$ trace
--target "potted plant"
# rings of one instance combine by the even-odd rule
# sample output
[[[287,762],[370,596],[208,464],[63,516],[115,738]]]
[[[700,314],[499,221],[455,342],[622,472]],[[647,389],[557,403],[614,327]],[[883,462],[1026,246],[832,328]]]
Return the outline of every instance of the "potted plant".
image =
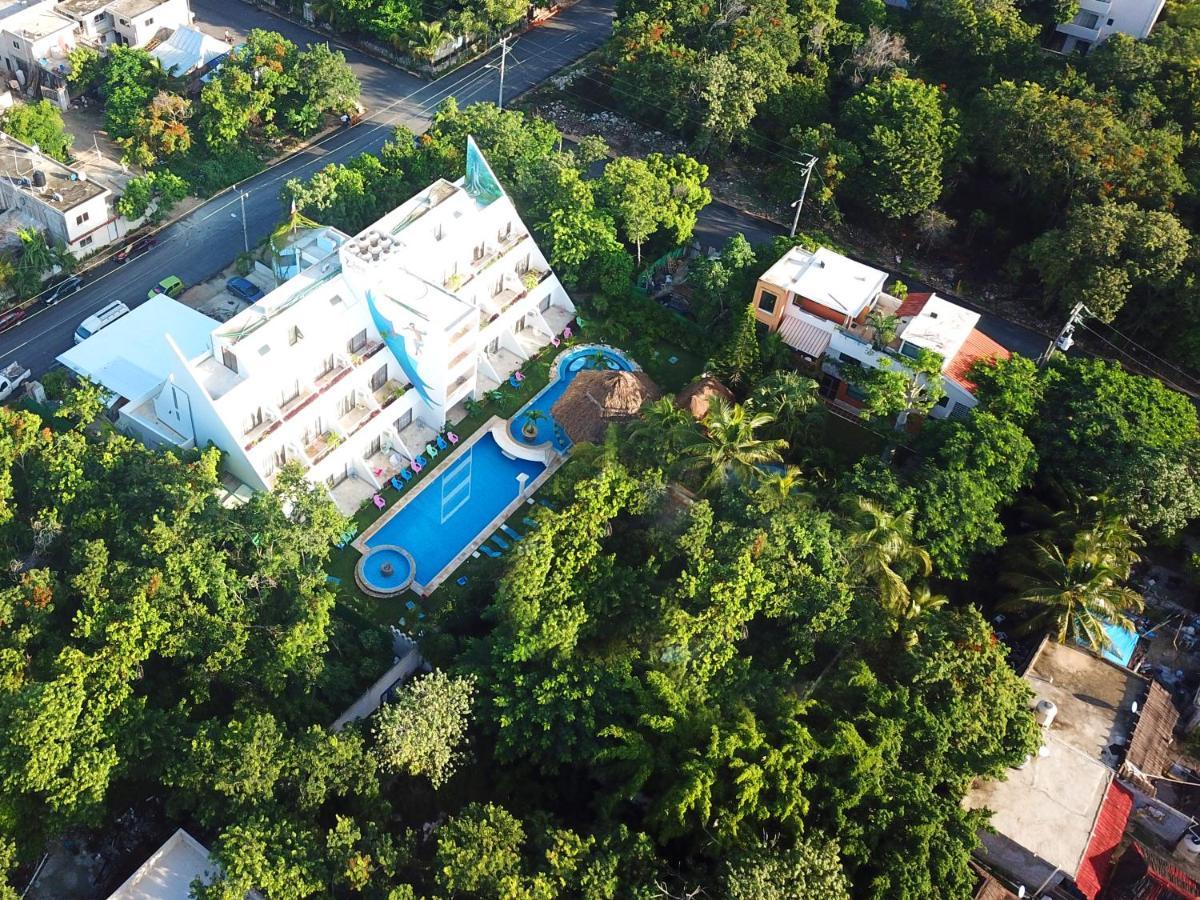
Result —
[[[458,273],[454,273],[446,280],[446,286],[452,291],[457,291],[463,284],[463,276]]]
[[[524,272],[521,276],[521,281],[526,291],[532,290],[539,283],[540,279],[539,273],[531,269]]]
[[[546,413],[538,409],[534,408],[526,411],[521,431],[524,438],[531,443],[536,440],[538,431],[537,423],[546,418]]]

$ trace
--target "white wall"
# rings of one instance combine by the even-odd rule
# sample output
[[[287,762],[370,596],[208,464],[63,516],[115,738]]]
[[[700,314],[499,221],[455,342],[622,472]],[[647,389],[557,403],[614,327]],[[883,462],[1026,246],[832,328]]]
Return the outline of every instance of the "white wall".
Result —
[[[134,17],[128,17],[112,10],[113,26],[127,44],[137,47],[143,46],[161,29],[165,28],[172,31],[184,25],[190,24],[190,12],[187,0],[166,0],[157,6]]]

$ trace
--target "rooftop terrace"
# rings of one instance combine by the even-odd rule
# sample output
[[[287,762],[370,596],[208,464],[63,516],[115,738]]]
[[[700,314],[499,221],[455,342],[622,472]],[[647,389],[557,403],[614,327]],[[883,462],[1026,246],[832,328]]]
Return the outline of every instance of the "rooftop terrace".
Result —
[[[106,188],[94,182],[78,171],[41,153],[5,134],[0,133],[0,177],[6,184],[46,205],[61,211],[71,209],[104,192]],[[34,174],[38,170],[46,175],[46,184],[44,188],[34,187]]]

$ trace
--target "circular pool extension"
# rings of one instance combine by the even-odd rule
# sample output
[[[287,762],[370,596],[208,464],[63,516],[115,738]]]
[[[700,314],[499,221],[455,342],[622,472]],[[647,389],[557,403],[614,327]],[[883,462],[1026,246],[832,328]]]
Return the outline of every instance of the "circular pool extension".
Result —
[[[387,544],[371,548],[358,560],[355,569],[355,579],[360,589],[370,596],[378,598],[388,598],[400,593],[410,587],[415,574],[415,561],[408,551],[399,546]]]

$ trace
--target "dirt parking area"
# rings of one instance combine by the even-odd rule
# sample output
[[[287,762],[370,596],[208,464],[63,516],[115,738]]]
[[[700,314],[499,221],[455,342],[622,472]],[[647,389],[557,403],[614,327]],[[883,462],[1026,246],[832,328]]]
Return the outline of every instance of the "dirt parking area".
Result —
[[[199,284],[188,287],[180,298],[181,302],[214,319],[223,322],[235,316],[250,305],[243,299],[229,292],[226,288],[227,281],[239,275],[235,264],[231,263],[217,275]],[[271,277],[257,268],[245,277],[265,293],[269,293],[276,285]]]

